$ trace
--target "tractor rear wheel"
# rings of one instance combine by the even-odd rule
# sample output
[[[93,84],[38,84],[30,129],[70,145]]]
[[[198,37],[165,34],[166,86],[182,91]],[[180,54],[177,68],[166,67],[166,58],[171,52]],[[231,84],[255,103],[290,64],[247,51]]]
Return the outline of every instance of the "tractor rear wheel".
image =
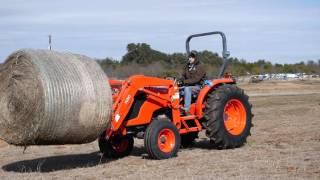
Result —
[[[101,136],[98,141],[100,151],[102,152],[105,157],[110,158],[119,158],[127,156],[131,153],[133,149],[134,141],[133,137],[125,136],[114,136],[112,137],[108,140],[106,140],[104,136]]]
[[[233,148],[242,146],[246,141],[247,138],[250,134],[250,130],[252,126],[251,120],[253,116],[251,110],[252,105],[249,103],[248,98],[249,98],[243,91],[243,90],[234,85],[225,84],[219,87],[209,94],[206,102],[205,113],[205,118],[207,121],[206,134],[215,145],[220,149]]]
[[[165,159],[170,158],[176,156],[177,153],[180,147],[181,141],[179,132],[177,128],[169,121],[164,121],[154,120],[148,127],[146,130],[144,138],[144,143],[146,150],[152,159]]]

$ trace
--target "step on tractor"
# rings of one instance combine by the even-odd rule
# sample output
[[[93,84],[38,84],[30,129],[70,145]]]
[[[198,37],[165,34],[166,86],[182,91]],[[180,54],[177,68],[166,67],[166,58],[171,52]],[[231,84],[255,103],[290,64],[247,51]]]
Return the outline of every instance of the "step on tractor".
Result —
[[[129,155],[133,149],[134,143],[134,138],[144,139],[144,146],[151,159],[164,159],[176,156],[180,147],[186,147],[191,145],[198,137],[198,133],[204,129],[207,136],[217,149],[224,149],[240,147],[245,143],[247,138],[250,134],[250,130],[252,126],[252,114],[251,109],[252,105],[248,102],[248,97],[243,90],[236,86],[235,80],[229,76],[225,76],[225,70],[227,66],[227,60],[230,54],[227,50],[227,42],[224,32],[215,31],[206,33],[196,34],[189,36],[186,41],[186,48],[187,54],[190,54],[190,48],[189,43],[192,38],[213,35],[220,35],[222,39],[222,52],[223,62],[218,74],[218,78],[210,80],[197,93],[193,94],[193,100],[188,115],[182,114],[183,100],[183,96],[180,94],[183,88],[178,86],[176,80],[172,79],[165,79],[140,75],[134,75],[125,80],[109,80],[112,89],[113,95],[112,119],[109,127],[102,134],[98,140],[99,148],[105,157],[118,158]]]

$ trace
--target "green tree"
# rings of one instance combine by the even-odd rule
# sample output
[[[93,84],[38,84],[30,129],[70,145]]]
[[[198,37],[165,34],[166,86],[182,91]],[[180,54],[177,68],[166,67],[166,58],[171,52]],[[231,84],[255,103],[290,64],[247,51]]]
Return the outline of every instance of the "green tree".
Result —
[[[186,53],[176,53],[168,54],[152,49],[151,46],[145,43],[131,43],[127,45],[127,53],[123,56],[121,60],[117,60],[110,58],[106,58],[98,61],[98,62],[107,74],[112,77],[119,77],[123,78],[135,74],[141,74],[164,77],[167,76],[172,76],[177,77],[182,71],[188,59]],[[237,76],[252,74],[277,73],[316,73],[320,74],[320,58],[318,61],[310,60],[309,59],[306,64],[304,61],[294,64],[278,64],[280,63],[273,64],[269,61],[262,59],[260,59],[254,62],[248,62],[243,59],[233,58],[231,57],[227,60],[229,61],[227,71]],[[216,77],[223,62],[223,59],[216,53],[206,50],[197,52],[197,55],[200,61],[205,64],[207,74],[209,78]]]

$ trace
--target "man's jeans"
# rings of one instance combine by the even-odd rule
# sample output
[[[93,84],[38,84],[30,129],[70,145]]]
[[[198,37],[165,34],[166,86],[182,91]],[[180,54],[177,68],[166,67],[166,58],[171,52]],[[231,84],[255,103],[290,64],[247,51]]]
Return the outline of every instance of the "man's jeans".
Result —
[[[195,93],[201,89],[200,85],[196,85],[194,86],[185,86],[184,89],[184,109],[185,111],[189,111],[190,109],[191,102],[192,98],[192,93]]]

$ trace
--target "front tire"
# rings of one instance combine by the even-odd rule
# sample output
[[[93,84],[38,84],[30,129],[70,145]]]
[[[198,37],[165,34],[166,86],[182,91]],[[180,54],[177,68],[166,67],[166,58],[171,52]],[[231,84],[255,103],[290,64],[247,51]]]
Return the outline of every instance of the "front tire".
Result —
[[[110,137],[111,138],[107,140],[106,141],[105,136],[102,135],[98,140],[98,142],[99,148],[104,157],[111,158],[121,158],[127,156],[132,152],[134,144],[134,140],[133,137],[125,136],[118,136],[118,135]]]
[[[223,149],[239,147],[246,143],[246,139],[250,134],[250,130],[252,126],[251,120],[253,116],[251,110],[252,105],[248,102],[248,96],[244,94],[243,90],[234,85],[225,84],[219,87],[209,94],[206,103],[205,114],[205,118],[207,121],[206,135],[210,138],[210,141],[214,143],[219,149]]]
[[[178,151],[181,144],[181,141],[179,132],[177,128],[173,125],[171,121],[165,121],[153,120],[146,130],[144,138],[144,143],[146,150],[151,158],[156,159],[165,159],[170,158],[176,156]]]

